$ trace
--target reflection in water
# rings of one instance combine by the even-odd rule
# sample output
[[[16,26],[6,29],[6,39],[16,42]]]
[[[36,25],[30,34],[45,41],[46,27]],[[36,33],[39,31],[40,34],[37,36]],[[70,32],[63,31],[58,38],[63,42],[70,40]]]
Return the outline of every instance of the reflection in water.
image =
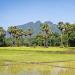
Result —
[[[75,62],[61,62],[57,63],[59,62],[55,63],[49,63],[47,64],[48,63],[44,64],[40,63],[42,64],[30,64],[22,63],[8,62],[0,62],[0,75],[75,75]]]

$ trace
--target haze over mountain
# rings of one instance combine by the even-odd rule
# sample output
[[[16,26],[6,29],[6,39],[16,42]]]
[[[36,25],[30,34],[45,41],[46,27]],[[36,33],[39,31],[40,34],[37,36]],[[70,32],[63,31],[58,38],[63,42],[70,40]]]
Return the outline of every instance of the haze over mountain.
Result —
[[[40,21],[36,21],[35,23],[33,22],[29,22],[25,24],[15,26],[18,28],[22,28],[20,29],[26,30],[30,28],[32,28],[33,32],[33,34],[36,34],[40,32],[40,27],[41,23],[43,22]],[[52,31],[52,32],[56,33],[54,32],[59,33],[60,33],[60,31],[57,26],[58,25],[54,24],[50,21],[46,21],[44,22],[42,23],[44,23],[48,24]],[[7,37],[10,36],[8,32],[6,34]]]
[[[42,21],[36,21],[35,23],[33,22],[29,22],[25,24],[21,25],[17,25],[17,28],[22,28],[24,30],[30,28],[34,29],[33,30],[33,32],[34,34],[39,32],[40,30],[40,26],[42,22],[40,22]],[[56,24],[54,24],[50,21],[46,21],[42,23],[45,23],[49,25],[50,28],[51,26],[52,32],[58,32],[59,34],[59,29],[58,29]]]

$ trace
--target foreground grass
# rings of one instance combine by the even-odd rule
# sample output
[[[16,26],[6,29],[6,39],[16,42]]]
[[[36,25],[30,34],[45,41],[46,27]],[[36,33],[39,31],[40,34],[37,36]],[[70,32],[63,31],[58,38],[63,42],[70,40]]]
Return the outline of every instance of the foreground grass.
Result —
[[[41,47],[34,47],[36,48],[32,47],[0,47],[0,50],[26,50],[37,51],[35,50],[42,51],[66,51],[71,50],[75,50],[75,47],[69,47],[67,48],[63,47],[65,48],[57,47],[47,47],[49,48]]]
[[[74,51],[75,49],[75,48],[66,48],[52,47],[48,48],[38,47],[35,48],[31,47],[0,47],[0,60],[8,60],[20,62],[44,62],[57,61],[61,61],[65,60],[63,61],[70,60],[75,60],[75,54],[51,54],[45,51],[68,51],[68,50],[72,51],[70,50]],[[41,51],[43,52],[40,52]]]

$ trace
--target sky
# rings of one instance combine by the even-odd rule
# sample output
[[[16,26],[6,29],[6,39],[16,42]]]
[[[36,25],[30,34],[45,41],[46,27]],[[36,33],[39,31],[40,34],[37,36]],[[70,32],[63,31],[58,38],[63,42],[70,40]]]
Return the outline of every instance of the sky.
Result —
[[[66,22],[75,23],[75,0],[0,0],[0,26],[4,27],[4,29],[7,29],[9,26],[14,25],[19,25],[24,24],[28,22],[32,22],[31,21],[35,22],[39,20],[43,22],[46,21],[52,21],[54,23],[58,23],[60,21]]]

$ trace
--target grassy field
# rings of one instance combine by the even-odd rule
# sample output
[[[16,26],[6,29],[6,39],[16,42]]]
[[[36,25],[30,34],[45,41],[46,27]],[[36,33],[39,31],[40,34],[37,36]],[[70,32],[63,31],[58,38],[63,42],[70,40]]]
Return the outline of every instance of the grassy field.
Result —
[[[49,53],[49,51],[53,51],[53,52],[58,51],[62,52],[60,51],[74,51],[75,49],[75,48],[70,48],[72,47],[68,48],[53,47],[46,48],[42,47],[35,47],[37,48],[29,47],[0,47],[0,60],[3,61],[1,60],[5,61],[6,60],[20,62],[44,62],[59,61],[64,61],[71,60],[75,60],[75,54],[62,54],[58,53],[54,54],[56,53],[52,54],[54,53]]]
[[[75,50],[75,47],[67,47],[69,48],[63,47],[65,48],[57,47],[47,47],[49,48],[41,47],[34,47],[36,48],[32,47],[0,47],[0,50],[24,50],[25,51],[26,50],[37,51],[35,50],[40,51],[64,51],[71,50]]]

